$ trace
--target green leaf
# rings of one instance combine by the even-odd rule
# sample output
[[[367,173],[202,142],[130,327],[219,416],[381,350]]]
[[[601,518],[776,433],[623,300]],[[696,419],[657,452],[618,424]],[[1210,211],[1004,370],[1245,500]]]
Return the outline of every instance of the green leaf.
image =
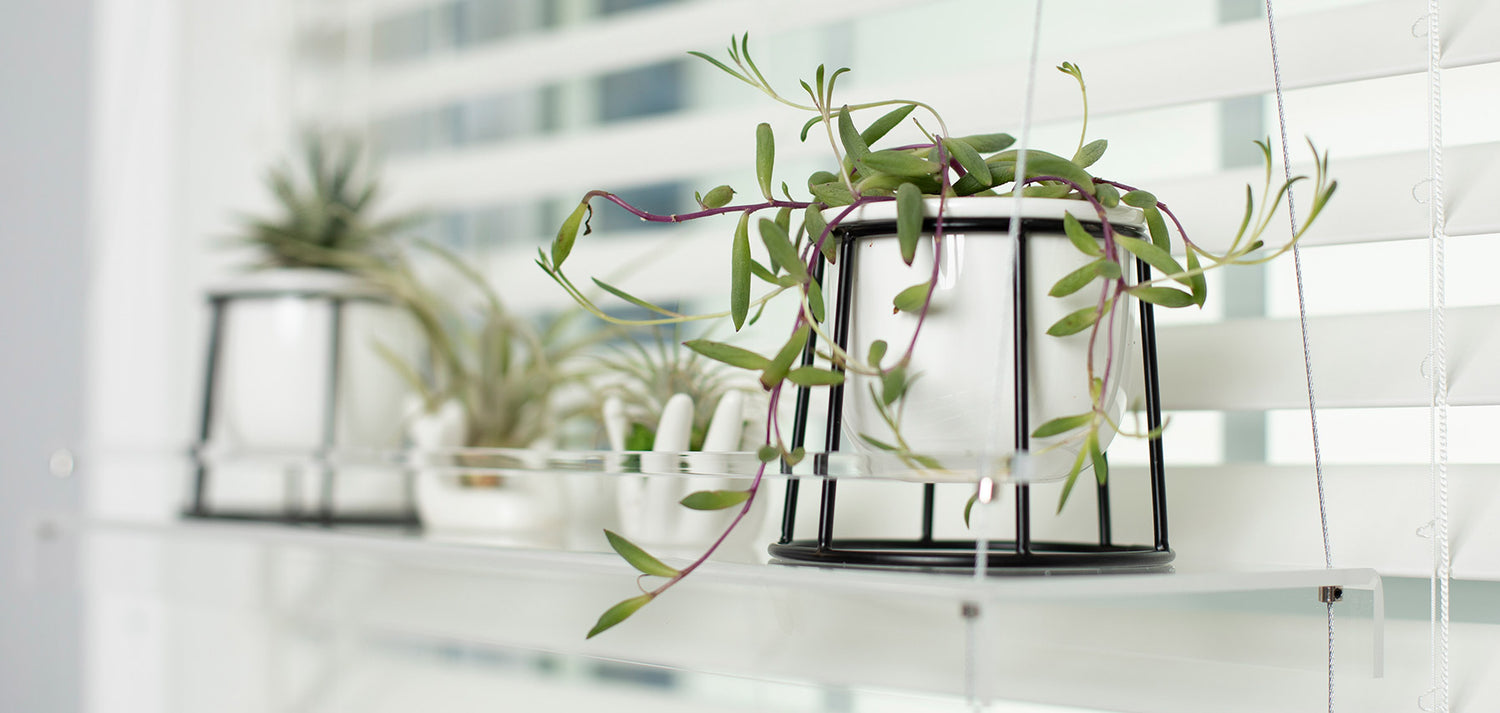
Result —
[[[729,204],[735,193],[734,189],[728,185],[721,185],[712,189],[705,195],[699,198],[699,202],[704,208],[709,209],[719,208]]]
[[[828,171],[818,170],[809,175],[807,184],[810,190],[812,186],[827,183],[840,181],[839,176]]]
[[[825,305],[821,288],[817,280],[813,279],[807,283],[807,294],[809,310],[814,321],[820,323],[824,322],[825,316]]]
[[[837,247],[835,238],[830,232],[825,238],[824,234],[827,230],[827,224],[822,215],[821,207],[815,204],[810,204],[804,211],[803,224],[810,240],[816,243],[823,240],[820,249],[825,259],[832,264],[836,259],[836,251]]]
[[[587,201],[583,201],[563,223],[551,247],[552,266],[559,269],[570,253],[575,242],[581,225],[585,224],[585,218],[591,209]]]
[[[625,451],[651,451],[654,445],[655,433],[643,423],[632,423],[625,439],[624,446]]]
[[[885,373],[882,377],[882,393],[881,398],[883,405],[889,406],[904,394],[908,385],[906,370],[904,366],[898,366]]]
[[[757,454],[758,460],[763,463],[770,463],[780,458],[781,454],[780,448],[775,445],[770,444],[766,444],[759,447]]]
[[[941,143],[947,151],[969,174],[974,175],[980,183],[987,186],[992,185],[992,178],[989,167],[980,154],[975,148],[961,140],[944,138]]]
[[[854,126],[847,104],[838,112],[837,123],[839,136],[848,157],[857,160],[861,159],[870,153],[870,149]]]
[[[761,384],[765,389],[770,390],[786,378],[793,362],[797,359],[806,343],[811,330],[810,324],[802,323],[773,359],[762,369]]]
[[[867,146],[872,145],[882,138],[909,115],[915,108],[915,104],[906,104],[895,109],[880,117],[860,134],[862,139]]]
[[[787,230],[775,221],[762,218],[759,223],[759,231],[763,241],[774,264],[786,269],[788,273],[800,283],[804,283],[810,278],[796,250],[792,245]]]
[[[1121,198],[1119,191],[1113,185],[1107,184],[1096,184],[1096,197],[1106,208],[1116,208],[1120,203]]]
[[[1101,259],[1092,264],[1098,276],[1108,280],[1114,280],[1122,277],[1122,269],[1120,263],[1110,260]]]
[[[1087,444],[1089,453],[1097,483],[1102,486],[1107,482],[1109,471],[1107,460],[1099,446],[1097,432],[1090,434]]]
[[[1074,163],[1083,168],[1087,168],[1097,162],[1102,156],[1107,148],[1108,142],[1104,139],[1098,139],[1087,144],[1081,147],[1072,159]]]
[[[983,154],[989,154],[1005,150],[1015,143],[1015,138],[1005,133],[992,133],[990,134],[981,134],[959,137],[959,140],[972,147],[977,151]]]
[[[897,235],[903,260],[908,266],[913,263],[921,234],[924,215],[924,208],[922,194],[916,186],[909,184],[904,184],[898,189],[896,197],[897,209]]]
[[[1059,497],[1057,512],[1061,512],[1071,492],[1082,469],[1087,453],[1087,449],[1080,449],[1069,471],[1065,482]]]
[[[893,300],[893,304],[896,310],[904,312],[915,313],[919,312],[926,303],[930,288],[930,283],[923,282],[911,286],[898,293]]]
[[[1097,257],[1102,255],[1102,250],[1096,238],[1088,232],[1076,218],[1071,213],[1065,213],[1063,221],[1065,234],[1077,249],[1089,256]]]
[[[1189,286],[1194,298],[1194,303],[1201,307],[1205,304],[1207,297],[1207,283],[1205,275],[1200,272],[1196,272],[1188,277]],[[1186,255],[1187,267],[1189,271],[1197,271],[1202,267],[1195,251],[1189,246]]]
[[[880,363],[887,351],[888,347],[887,343],[883,340],[874,340],[871,344],[867,352],[867,360],[871,366],[879,368]]]
[[[1053,176],[1066,179],[1076,184],[1086,193],[1093,195],[1095,191],[1092,176],[1068,159],[1037,149],[1027,150],[1026,177]],[[1007,151],[989,159],[992,164],[997,160],[1015,162],[1017,151]]]
[[[836,385],[844,383],[845,378],[844,373],[810,366],[803,366],[791,370],[787,375],[787,379],[796,385],[809,387],[816,386]]]
[[[775,152],[774,137],[771,127],[768,123],[761,123],[757,126],[756,137],[756,170],[758,182],[764,196],[769,200],[773,200],[772,185],[772,178]]]
[[[862,173],[876,172],[904,178],[914,178],[932,175],[940,172],[941,166],[937,163],[920,157],[906,151],[884,150],[868,153],[856,160],[862,168]]]
[[[814,197],[829,207],[835,207],[849,205],[854,202],[854,197],[842,182],[838,180],[809,186],[809,190]]]
[[[682,343],[689,349],[711,359],[736,367],[752,370],[760,370],[766,367],[770,362],[767,358],[745,349],[735,346],[703,339],[689,341]]]
[[[1128,290],[1129,294],[1143,301],[1169,308],[1179,308],[1197,304],[1193,295],[1171,287],[1145,286],[1138,286]]]
[[[678,316],[676,313],[637,297],[603,281],[597,278],[591,278],[595,285],[615,296],[637,306],[665,316]]]
[[[1162,250],[1170,253],[1171,249],[1170,237],[1164,219],[1160,210],[1154,206],[1143,209],[1153,244]]]
[[[622,536],[607,529],[604,531],[611,547],[632,566],[644,574],[667,578],[671,578],[680,574],[679,570],[665,564]]]
[[[703,511],[720,510],[730,508],[743,503],[750,498],[751,493],[747,491],[735,490],[714,490],[710,491],[699,491],[689,494],[680,501],[681,505],[690,509]]]
[[[1087,264],[1073,271],[1056,282],[1050,289],[1048,295],[1054,297],[1063,297],[1077,292],[1098,276],[1098,266],[1102,261],[1102,259]]]
[[[793,449],[782,457],[788,466],[794,466],[801,462],[805,457],[806,451],[804,447],[799,446]]]
[[[655,597],[651,594],[643,594],[619,602],[602,614],[586,637],[590,639],[622,622],[648,603]]]
[[[756,277],[766,282],[773,284],[779,284],[778,278],[767,268],[756,261],[752,259],[750,263],[750,272]]]
[[[1044,423],[1032,431],[1031,438],[1045,438],[1062,434],[1090,424],[1094,417],[1093,412],[1055,418]]]
[[[1140,190],[1134,190],[1128,192],[1121,197],[1121,201],[1130,206],[1142,209],[1151,208],[1155,208],[1158,201],[1154,195],[1146,191]]]
[[[1115,240],[1118,245],[1155,268],[1169,275],[1183,272],[1183,268],[1167,251],[1152,243],[1139,239],[1122,235],[1116,235]]]
[[[750,212],[742,213],[734,234],[731,265],[731,290],[730,301],[732,321],[736,332],[741,329],[748,314],[750,299],[751,257],[748,227]]]
[[[1075,334],[1088,328],[1094,324],[1098,317],[1098,311],[1096,307],[1088,307],[1071,313],[1059,320],[1048,328],[1047,334],[1060,337]]]
[[[868,444],[877,449],[888,452],[895,452],[899,450],[896,446],[884,442],[866,434],[860,433],[859,437]]]

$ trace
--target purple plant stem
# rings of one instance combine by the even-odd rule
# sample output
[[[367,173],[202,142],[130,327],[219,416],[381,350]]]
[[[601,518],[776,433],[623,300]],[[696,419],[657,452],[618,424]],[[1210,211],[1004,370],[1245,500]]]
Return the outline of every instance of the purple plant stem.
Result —
[[[1172,221],[1185,245],[1196,250],[1203,251],[1189,238],[1185,229],[1176,216],[1164,202],[1158,201],[1155,206]],[[1094,183],[1110,185],[1127,192],[1141,190],[1119,182],[1096,178]]]
[[[735,212],[754,212],[765,209],[786,207],[796,209],[805,208],[813,203],[808,202],[773,200],[757,203],[736,205],[698,211],[692,213],[663,215],[651,213],[640,209],[628,203],[615,194],[605,191],[595,191],[585,194],[584,202],[596,197],[605,199],[647,222],[676,223]]]

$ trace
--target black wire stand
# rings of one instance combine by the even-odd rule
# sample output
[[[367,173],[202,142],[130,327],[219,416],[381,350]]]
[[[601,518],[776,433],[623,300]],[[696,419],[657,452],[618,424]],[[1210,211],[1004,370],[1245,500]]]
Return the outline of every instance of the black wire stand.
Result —
[[[405,505],[389,511],[363,512],[341,512],[334,506],[338,471],[332,460],[335,451],[339,405],[339,388],[343,348],[342,329],[346,308],[352,302],[387,304],[387,300],[372,295],[351,295],[312,289],[251,289],[212,293],[208,299],[211,311],[197,444],[191,449],[194,470],[189,503],[182,514],[189,518],[327,525],[370,525],[414,527],[418,524],[410,472],[402,472]],[[216,394],[227,308],[234,302],[289,298],[312,302],[320,301],[328,303],[330,311],[325,389],[322,404],[320,445],[303,460],[312,464],[318,479],[316,502],[309,508],[299,498],[287,497],[279,509],[250,509],[217,507],[210,503],[212,469],[205,451],[212,433]]]
[[[1120,544],[1113,542],[1111,502],[1108,483],[1096,484],[1098,523],[1097,542],[1047,541],[1033,539],[1029,484],[1014,482],[1015,524],[1013,539],[988,541],[986,557],[989,573],[1071,571],[1162,571],[1175,557],[1169,546],[1162,443],[1159,436],[1149,441],[1150,500],[1154,541],[1150,544]],[[834,531],[838,480],[828,476],[828,458],[823,454],[812,455],[814,474],[822,479],[816,538],[794,539],[800,478],[788,478],[780,540],[768,548],[774,560],[787,564],[927,570],[972,571],[977,566],[978,540],[934,539],[933,524],[936,484],[924,484],[919,535],[913,538],[838,539]],[[1062,220],[1022,219],[1014,263],[1013,331],[1015,451],[1028,451],[1030,438],[1029,407],[1028,243],[1031,233],[1063,233]],[[895,235],[895,221],[872,221],[838,228],[834,236],[838,241],[837,294],[832,335],[839,348],[847,348],[854,267],[859,238]],[[1139,307],[1147,424],[1154,432],[1162,423],[1153,306],[1141,300]],[[829,387],[824,454],[840,450],[844,389],[842,384]],[[1010,218],[944,219],[944,233],[973,232],[1005,234],[1009,229]],[[791,447],[805,447],[812,389],[798,387]],[[816,335],[810,337],[801,356],[803,365],[813,364]],[[1136,260],[1138,283],[1152,279],[1149,265]],[[1140,231],[1130,226],[1114,226],[1115,232],[1140,237]],[[1082,224],[1094,235],[1102,235],[1102,228],[1096,223]],[[815,278],[822,282],[824,262],[818,261]],[[923,228],[931,234],[937,221],[929,217]],[[783,473],[791,474],[790,467],[783,464]]]

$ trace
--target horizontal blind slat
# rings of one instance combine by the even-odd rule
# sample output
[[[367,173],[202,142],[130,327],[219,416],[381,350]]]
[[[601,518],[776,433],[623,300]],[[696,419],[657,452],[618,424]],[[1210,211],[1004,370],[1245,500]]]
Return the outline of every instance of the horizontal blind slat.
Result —
[[[1245,319],[1209,324],[1162,327],[1158,330],[1162,401],[1168,410],[1257,410],[1306,408],[1307,399],[1299,323],[1294,319]],[[1312,317],[1309,326],[1319,407],[1340,408],[1426,406],[1430,400],[1430,388],[1423,370],[1428,348],[1428,313],[1424,310],[1392,313]],[[1449,354],[1449,402],[1455,406],[1500,404],[1500,306],[1449,308],[1446,319]],[[1137,394],[1140,376],[1132,369]]]

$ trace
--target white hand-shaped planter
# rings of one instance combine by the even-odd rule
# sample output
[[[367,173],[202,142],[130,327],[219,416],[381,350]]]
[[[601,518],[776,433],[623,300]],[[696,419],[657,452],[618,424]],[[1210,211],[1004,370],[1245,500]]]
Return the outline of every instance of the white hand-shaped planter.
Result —
[[[560,512],[560,489],[555,479],[537,469],[535,474],[522,476],[504,475],[498,485],[478,487],[463,483],[460,461],[456,467],[418,468],[416,474],[416,491],[419,514],[427,534],[452,539],[479,539],[507,544],[550,544],[556,537]],[[449,400],[433,411],[418,413],[409,420],[408,433],[419,462],[430,458],[460,460],[453,450],[463,447],[467,428],[465,412],[459,403]]]
[[[745,419],[745,393],[731,390],[720,399],[706,434],[702,452],[683,455],[689,448],[694,404],[687,394],[675,394],[663,409],[652,453],[641,455],[641,472],[654,475],[626,475],[619,480],[619,512],[622,534],[638,544],[671,554],[694,556],[713,543],[731,523],[741,506],[719,511],[697,511],[681,506],[680,501],[693,491],[749,488],[750,479],[698,475],[724,472],[726,465],[722,454],[741,450]],[[761,560],[760,537],[766,521],[766,494],[763,489],[752,508],[718,552],[733,559]],[[611,448],[621,450],[624,436],[616,440],[613,432],[624,433],[623,410],[616,401],[605,402],[606,429],[611,432]]]

